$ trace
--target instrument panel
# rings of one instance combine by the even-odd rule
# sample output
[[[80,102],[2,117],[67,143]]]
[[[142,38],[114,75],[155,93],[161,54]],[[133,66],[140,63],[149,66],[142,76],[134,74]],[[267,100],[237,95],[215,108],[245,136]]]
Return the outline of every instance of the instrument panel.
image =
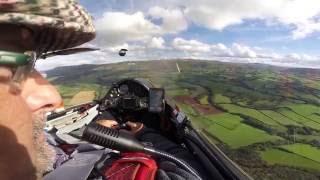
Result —
[[[129,110],[139,110],[148,108],[149,90],[149,89],[153,87],[153,85],[152,84],[142,80],[134,79],[126,79],[114,84],[103,99],[103,103],[102,104],[106,109],[110,109]]]

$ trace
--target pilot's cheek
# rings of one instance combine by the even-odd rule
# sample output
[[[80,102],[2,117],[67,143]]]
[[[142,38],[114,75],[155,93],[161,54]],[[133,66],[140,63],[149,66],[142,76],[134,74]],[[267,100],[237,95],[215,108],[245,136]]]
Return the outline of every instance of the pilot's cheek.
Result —
[[[62,104],[62,100],[60,95],[57,91],[55,87],[50,84],[47,80],[43,78],[41,74],[37,72],[33,72],[30,76],[24,83],[22,87],[22,96],[25,100],[32,112],[36,112],[40,110],[51,111],[61,106]]]

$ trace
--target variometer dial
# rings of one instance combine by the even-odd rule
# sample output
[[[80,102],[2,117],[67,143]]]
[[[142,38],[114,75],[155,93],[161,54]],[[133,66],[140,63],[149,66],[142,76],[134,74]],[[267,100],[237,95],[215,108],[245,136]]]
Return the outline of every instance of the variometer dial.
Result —
[[[123,95],[123,94],[127,94],[129,91],[129,87],[125,84],[124,84],[120,86],[119,89],[119,93]]]

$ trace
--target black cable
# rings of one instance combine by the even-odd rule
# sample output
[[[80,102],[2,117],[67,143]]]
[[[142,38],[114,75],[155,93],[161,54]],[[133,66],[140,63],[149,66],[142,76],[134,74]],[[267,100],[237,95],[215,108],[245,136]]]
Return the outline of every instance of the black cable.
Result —
[[[198,173],[189,165],[185,162],[184,161],[177,158],[168,153],[158,150],[155,149],[150,147],[144,147],[144,151],[145,153],[157,156],[159,156],[165,159],[170,160],[174,162],[179,166],[186,170],[195,176],[197,179],[202,180],[202,179]]]
[[[200,180],[202,180],[199,174],[189,165],[185,162],[175,157],[168,153],[151,148],[145,146],[137,140],[130,134],[103,126],[95,123],[90,123],[86,128],[83,133],[83,139],[92,143],[96,144],[112,149],[120,151],[131,152],[145,152],[145,153],[161,157],[173,161],[186,170],[192,174]]]

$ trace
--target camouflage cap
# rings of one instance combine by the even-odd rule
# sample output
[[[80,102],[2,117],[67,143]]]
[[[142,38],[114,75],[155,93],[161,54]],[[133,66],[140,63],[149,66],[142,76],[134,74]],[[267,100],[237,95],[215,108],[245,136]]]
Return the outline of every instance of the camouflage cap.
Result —
[[[12,24],[21,25],[29,28],[35,33],[35,41],[37,45],[37,52],[45,52],[65,49],[75,47],[91,40],[95,37],[95,29],[91,17],[78,3],[73,0],[0,0],[0,24]]]

